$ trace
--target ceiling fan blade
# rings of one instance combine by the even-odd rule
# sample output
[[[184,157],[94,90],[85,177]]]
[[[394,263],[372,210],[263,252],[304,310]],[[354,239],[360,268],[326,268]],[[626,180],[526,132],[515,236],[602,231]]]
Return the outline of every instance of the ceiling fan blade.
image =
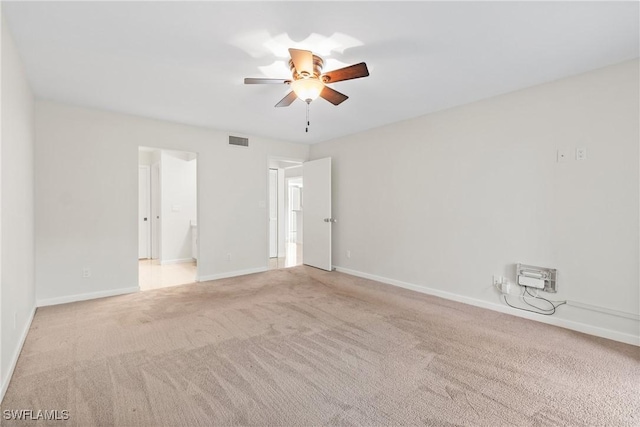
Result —
[[[274,106],[277,107],[286,107],[288,106],[297,99],[297,94],[296,96],[295,92],[291,91],[280,101]]]
[[[311,51],[295,49],[290,48],[289,51],[293,63],[297,72],[300,73],[305,72],[312,76],[313,72],[313,55]]]
[[[362,63],[357,64],[346,67],[328,72],[322,75],[322,80],[326,83],[331,83],[340,81],[370,76],[368,70],[366,63],[362,62]]]
[[[287,84],[291,82],[291,80],[283,79],[260,78],[245,78],[244,80],[244,84]]]
[[[319,96],[323,98],[333,104],[338,105],[348,99],[349,97],[335,90],[325,86],[321,92]]]

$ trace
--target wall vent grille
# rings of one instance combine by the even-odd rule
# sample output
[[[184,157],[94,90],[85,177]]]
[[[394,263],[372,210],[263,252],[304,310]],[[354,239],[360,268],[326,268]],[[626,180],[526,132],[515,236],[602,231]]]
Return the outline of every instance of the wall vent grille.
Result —
[[[229,136],[229,144],[231,145],[247,147],[249,146],[249,142],[248,138],[244,138],[235,136]]]

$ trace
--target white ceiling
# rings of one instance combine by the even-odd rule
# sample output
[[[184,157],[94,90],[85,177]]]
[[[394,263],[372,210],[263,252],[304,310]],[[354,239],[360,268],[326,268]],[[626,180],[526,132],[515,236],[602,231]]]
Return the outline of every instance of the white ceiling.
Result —
[[[630,2],[227,2],[3,2],[3,11],[25,63],[36,96],[40,98],[231,131],[241,135],[256,135],[297,142],[314,143],[609,65],[639,57],[639,3]],[[299,100],[286,109],[272,107],[289,91],[285,85],[243,85],[243,77],[290,77],[276,72],[284,64],[278,54],[290,46],[326,53],[321,56],[337,65],[367,62],[371,75],[367,78],[336,83],[331,86],[351,97],[338,107],[320,99],[311,104],[311,129],[305,134],[305,104]],[[324,71],[340,66],[328,64]]]

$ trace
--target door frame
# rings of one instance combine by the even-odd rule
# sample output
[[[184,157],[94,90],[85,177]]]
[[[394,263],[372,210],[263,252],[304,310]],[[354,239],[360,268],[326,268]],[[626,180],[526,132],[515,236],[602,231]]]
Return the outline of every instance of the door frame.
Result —
[[[150,195],[151,210],[150,208],[151,226],[151,246],[150,259],[161,259],[162,248],[161,246],[162,238],[161,240],[162,218],[161,214],[162,200],[162,196],[161,179],[162,173],[160,161],[150,164],[150,182],[151,188]],[[154,186],[154,169],[157,169],[157,181]]]
[[[200,153],[197,151],[191,151],[187,149],[173,148],[168,148],[153,146],[141,145],[137,147],[138,161],[140,151],[161,151],[188,153],[189,155],[193,155],[196,162],[196,217],[197,229],[196,233],[197,239],[196,246],[199,260],[201,256],[201,249],[200,222],[202,205],[201,200],[201,188],[200,186],[202,171],[200,164]],[[159,228],[158,233],[161,237],[162,207],[162,164],[159,160],[159,179],[158,186],[159,190],[160,208],[158,213],[160,217],[158,223]],[[194,282],[200,282],[200,263],[196,261],[196,272]],[[149,183],[151,186],[151,171],[154,163],[147,165],[142,165],[138,162],[138,166],[144,166],[148,168],[150,177]],[[161,239],[159,237],[158,249],[158,259],[161,259],[162,250]],[[149,254],[152,255],[152,242],[149,238],[150,243]],[[152,203],[150,198],[150,204]]]
[[[149,165],[139,165],[138,166],[139,171],[138,178],[138,255],[138,259],[150,259],[151,257],[151,214],[151,169]],[[140,257],[141,246],[140,245],[142,228],[140,227],[141,223],[140,206],[141,201],[140,180],[140,174],[141,172],[145,173],[147,182],[144,191],[146,194],[146,207],[148,220],[144,224],[146,228],[146,237],[145,241],[146,247],[146,253],[147,257],[143,258]]]
[[[280,216],[279,207],[280,199],[279,195],[280,189],[279,181],[280,175],[279,168],[269,167],[269,183],[268,181],[269,190],[268,216],[269,220],[269,255],[270,259],[278,258],[280,254],[279,247],[280,240],[279,236],[280,228]],[[276,222],[275,236],[272,236],[271,229],[271,225],[272,217],[271,212],[272,208],[271,203],[275,198],[276,210],[275,222]],[[275,172],[275,196],[272,192],[272,172]],[[275,257],[272,256],[272,249],[274,237],[275,237]]]

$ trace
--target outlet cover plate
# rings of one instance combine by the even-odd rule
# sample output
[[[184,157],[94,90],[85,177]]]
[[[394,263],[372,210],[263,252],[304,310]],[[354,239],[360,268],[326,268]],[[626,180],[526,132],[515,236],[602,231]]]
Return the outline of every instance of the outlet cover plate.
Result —
[[[516,269],[517,283],[522,286],[521,283],[527,283],[527,279],[532,278],[540,279],[544,281],[544,288],[542,289],[544,292],[555,293],[557,292],[557,269],[542,267],[522,264],[518,263]],[[526,280],[521,281],[521,277]],[[537,285],[532,287],[538,287]]]
[[[587,158],[587,152],[586,148],[582,147],[584,148],[577,148],[576,151],[576,160],[586,160]]]

